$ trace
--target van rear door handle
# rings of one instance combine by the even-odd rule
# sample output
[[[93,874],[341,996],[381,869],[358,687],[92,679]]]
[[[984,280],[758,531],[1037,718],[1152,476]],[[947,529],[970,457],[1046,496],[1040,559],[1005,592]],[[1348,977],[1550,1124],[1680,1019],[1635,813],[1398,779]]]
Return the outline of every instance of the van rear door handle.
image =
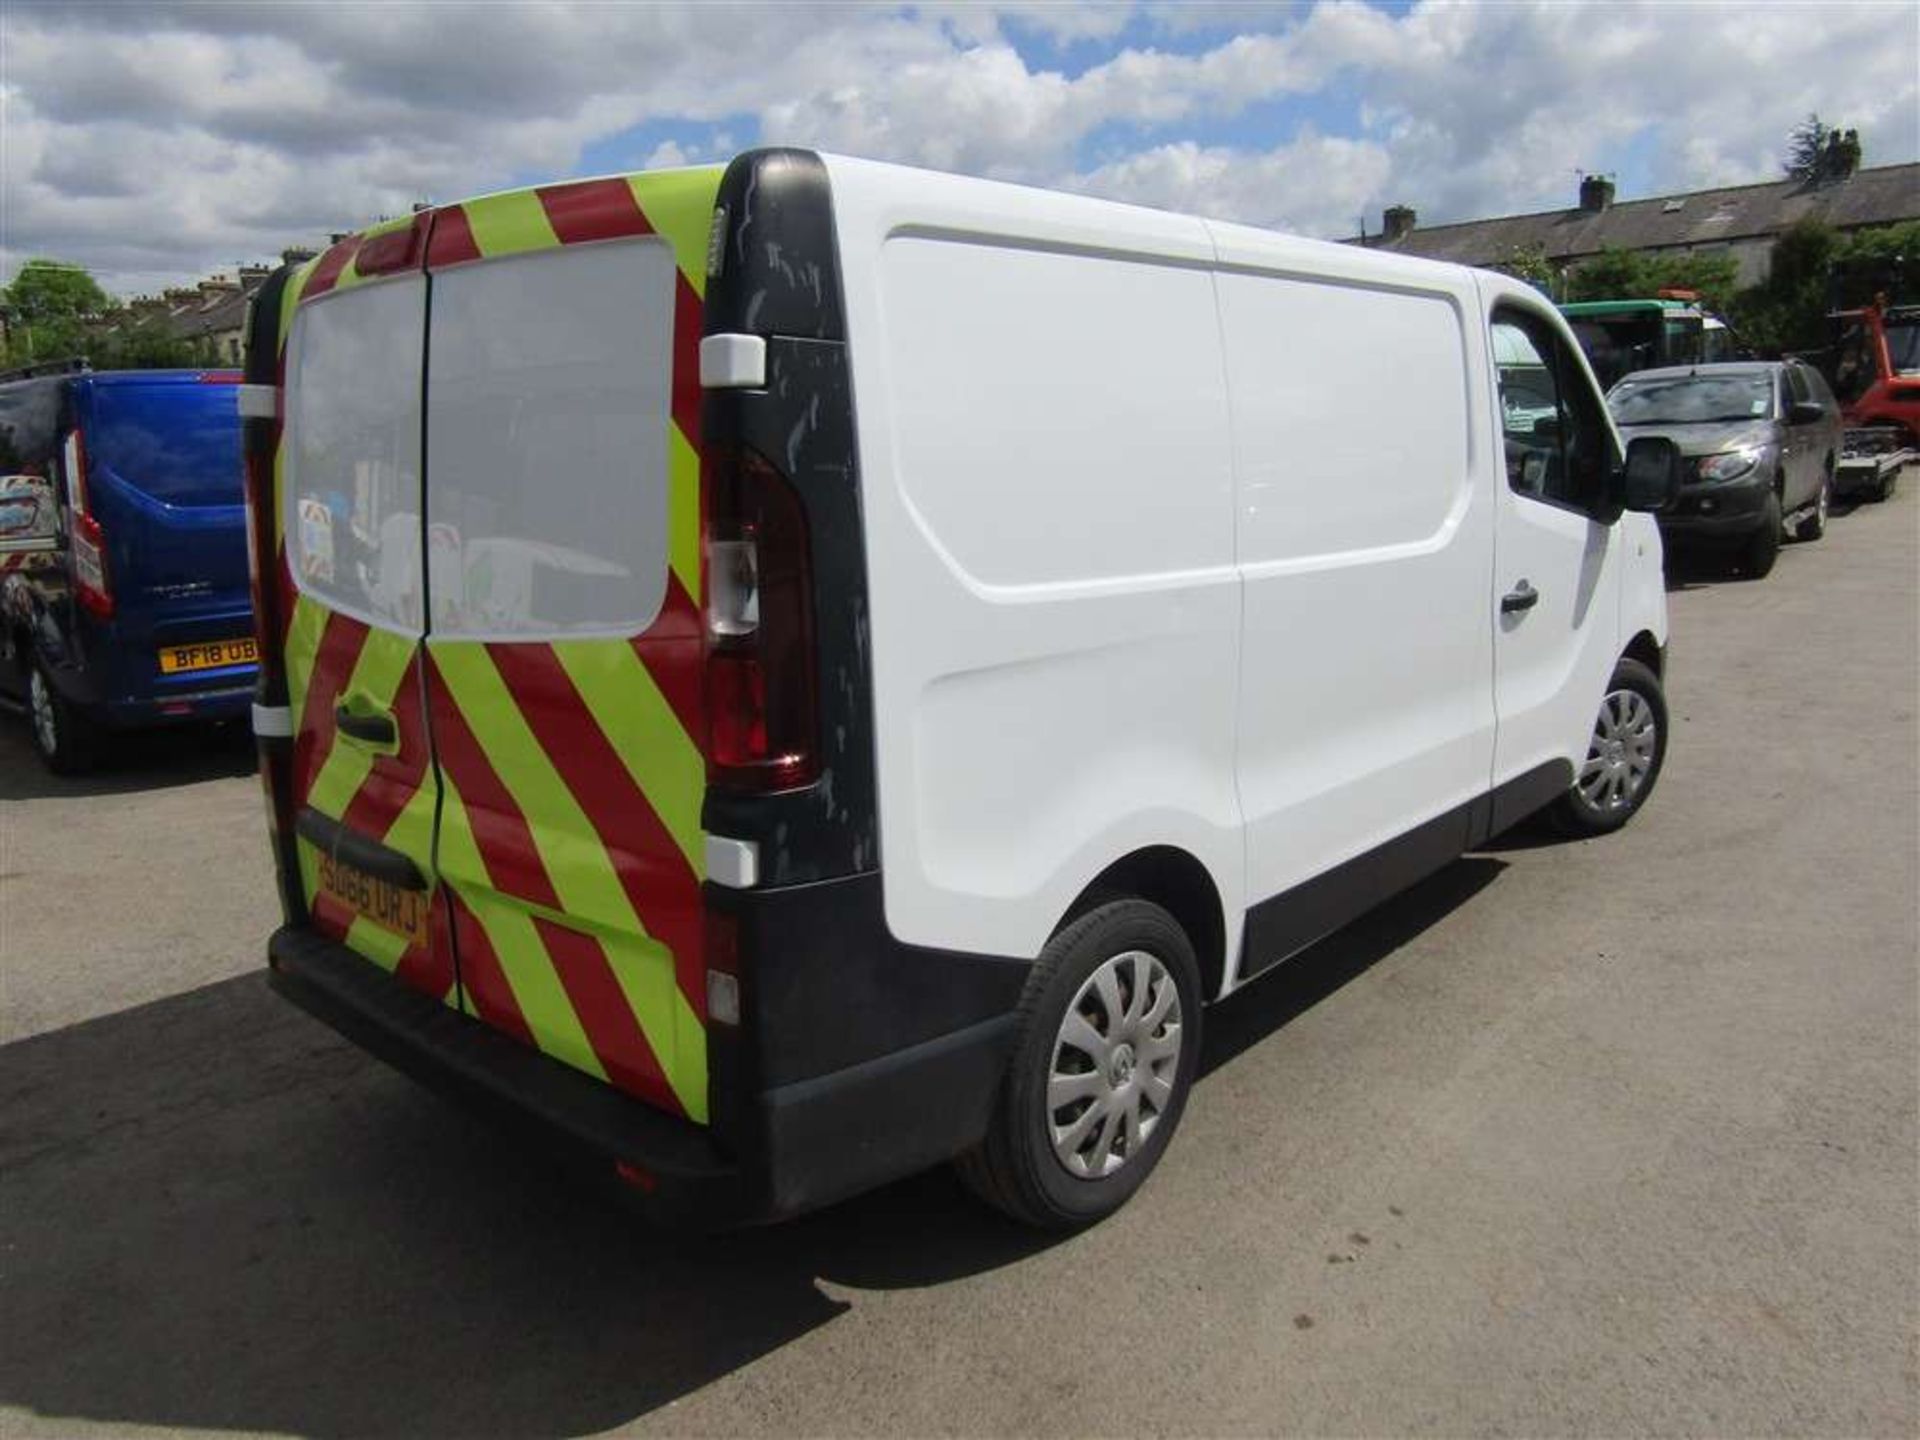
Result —
[[[336,708],[334,719],[338,730],[349,737],[371,745],[390,746],[396,743],[396,731],[392,716],[375,714],[357,714],[343,705]]]
[[[1527,580],[1522,579],[1513,590],[1503,596],[1500,604],[1501,614],[1509,614],[1523,612],[1532,608],[1540,600],[1539,592],[1533,588]]]

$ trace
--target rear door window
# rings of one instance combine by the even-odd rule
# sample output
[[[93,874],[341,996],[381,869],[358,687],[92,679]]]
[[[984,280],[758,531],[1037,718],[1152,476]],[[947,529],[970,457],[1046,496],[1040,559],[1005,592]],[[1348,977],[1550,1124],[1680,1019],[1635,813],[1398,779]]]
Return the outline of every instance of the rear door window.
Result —
[[[453,269],[434,277],[428,364],[428,559],[434,634],[443,639],[525,639],[637,634],[649,627],[664,599],[667,571],[668,418],[676,266],[667,243],[647,237],[522,254]]]
[[[406,633],[419,634],[424,617],[420,554],[421,370],[425,321],[426,277],[411,275],[328,294],[299,308],[289,342],[285,525],[289,562],[297,586],[331,608]]]
[[[93,466],[104,467],[139,492],[170,505],[201,506],[241,504],[240,431],[233,388],[229,385],[166,382],[97,384],[85,444]]]

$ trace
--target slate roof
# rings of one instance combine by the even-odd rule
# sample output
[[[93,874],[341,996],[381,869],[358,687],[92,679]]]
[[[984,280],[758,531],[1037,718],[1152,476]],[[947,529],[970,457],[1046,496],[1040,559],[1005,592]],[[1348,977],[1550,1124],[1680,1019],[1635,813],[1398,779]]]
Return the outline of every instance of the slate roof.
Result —
[[[1605,248],[1640,250],[1707,246],[1745,239],[1769,239],[1799,220],[1812,215],[1841,230],[1920,218],[1920,162],[1860,170],[1845,179],[1817,183],[1789,180],[1621,202],[1601,212],[1567,209],[1414,229],[1396,242],[1370,236],[1361,241],[1368,247],[1465,264],[1484,265],[1502,260],[1516,250],[1540,246],[1551,260],[1563,262],[1590,256]]]

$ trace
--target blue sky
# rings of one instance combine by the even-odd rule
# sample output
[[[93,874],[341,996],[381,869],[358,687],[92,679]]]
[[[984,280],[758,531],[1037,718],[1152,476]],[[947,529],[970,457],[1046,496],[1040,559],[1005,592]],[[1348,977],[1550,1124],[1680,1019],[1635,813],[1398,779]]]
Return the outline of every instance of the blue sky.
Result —
[[[721,158],[756,142],[799,144],[1073,190],[1327,237],[1376,228],[1385,205],[1412,204],[1425,224],[1570,205],[1582,170],[1614,173],[1623,198],[1775,178],[1788,131],[1810,111],[1861,129],[1869,166],[1920,159],[1920,8],[1906,0],[1771,4],[1312,0],[1074,5],[1035,0],[910,5],[436,4],[243,0],[217,6],[12,0],[1,13],[0,266],[37,253],[82,262],[123,295],[183,281],[431,201],[570,176]]]

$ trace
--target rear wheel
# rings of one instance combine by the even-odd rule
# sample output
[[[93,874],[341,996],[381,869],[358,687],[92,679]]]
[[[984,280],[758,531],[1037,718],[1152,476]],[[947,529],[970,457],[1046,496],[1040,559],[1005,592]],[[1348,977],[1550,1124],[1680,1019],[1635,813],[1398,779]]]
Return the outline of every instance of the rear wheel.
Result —
[[[1586,755],[1572,786],[1550,809],[1550,818],[1563,833],[1578,836],[1605,834],[1623,827],[1642,806],[1658,780],[1666,747],[1668,713],[1660,680],[1650,668],[1638,661],[1624,657],[1617,665],[1595,721]]]
[[[56,774],[76,774],[90,768],[93,760],[94,738],[91,725],[58,692],[41,663],[34,661],[29,671],[27,685],[27,707],[35,748],[45,765]]]
[[[1103,905],[1066,927],[1049,942],[1033,969],[1018,1015],[1015,1048],[983,1143],[958,1161],[961,1178],[986,1201],[1029,1226],[1058,1230],[1082,1228],[1124,1205],[1157,1164],[1178,1124],[1198,1062],[1201,1002],[1198,966],[1188,936],[1165,910],[1142,900],[1123,900]]]

